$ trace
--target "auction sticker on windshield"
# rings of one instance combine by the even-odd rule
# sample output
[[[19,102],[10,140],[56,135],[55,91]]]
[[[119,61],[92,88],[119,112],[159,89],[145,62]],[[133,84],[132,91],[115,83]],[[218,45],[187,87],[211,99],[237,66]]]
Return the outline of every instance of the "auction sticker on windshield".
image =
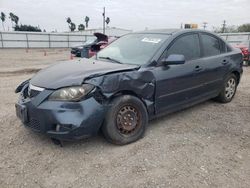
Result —
[[[150,38],[146,37],[141,40],[143,42],[155,43],[156,44],[160,42],[162,40],[159,38]]]

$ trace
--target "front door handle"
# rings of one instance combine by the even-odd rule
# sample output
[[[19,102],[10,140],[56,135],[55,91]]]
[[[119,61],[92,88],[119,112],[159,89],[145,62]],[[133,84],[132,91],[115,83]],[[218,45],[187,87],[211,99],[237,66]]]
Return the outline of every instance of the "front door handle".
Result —
[[[198,64],[197,67],[196,65],[194,70],[197,72],[201,71],[202,69]]]

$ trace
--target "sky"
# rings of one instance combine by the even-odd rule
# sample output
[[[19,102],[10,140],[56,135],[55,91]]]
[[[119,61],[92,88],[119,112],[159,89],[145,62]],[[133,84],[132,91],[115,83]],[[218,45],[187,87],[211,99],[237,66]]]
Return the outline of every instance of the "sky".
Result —
[[[0,12],[8,13],[12,12],[18,16],[21,24],[28,24],[37,26],[48,31],[69,31],[66,21],[66,17],[70,17],[73,22],[77,25],[84,22],[85,15],[90,17],[89,28],[102,28],[102,15],[103,7],[106,6],[106,16],[110,17],[110,27],[118,27],[135,31],[147,29],[174,28],[180,28],[181,23],[195,23],[202,27],[202,22],[207,22],[210,30],[214,27],[220,27],[224,19],[228,25],[238,25],[246,23],[250,23],[250,0],[0,0]],[[4,27],[11,29],[11,24],[8,18]],[[0,30],[2,30],[1,25]]]

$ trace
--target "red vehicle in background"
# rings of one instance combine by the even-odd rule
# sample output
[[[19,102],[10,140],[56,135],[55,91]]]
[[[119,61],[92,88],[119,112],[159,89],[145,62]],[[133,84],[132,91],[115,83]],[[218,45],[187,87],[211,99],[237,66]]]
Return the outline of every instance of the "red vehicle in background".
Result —
[[[249,65],[250,61],[249,63],[250,60],[250,53],[248,48],[243,46],[239,46],[240,50],[241,49],[243,56],[243,60],[247,62],[248,62]]]
[[[250,51],[249,46],[242,44],[231,44],[232,46],[241,50],[243,56],[243,60],[246,64],[246,65],[250,66]]]

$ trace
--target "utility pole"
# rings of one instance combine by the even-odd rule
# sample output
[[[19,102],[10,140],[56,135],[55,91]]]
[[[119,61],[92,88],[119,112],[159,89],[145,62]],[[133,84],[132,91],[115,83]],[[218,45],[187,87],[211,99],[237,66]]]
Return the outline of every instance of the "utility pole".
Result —
[[[225,33],[226,25],[226,20],[224,20],[222,26],[222,33]]]
[[[103,34],[105,34],[105,6],[103,9],[103,15],[102,13],[103,17]]]
[[[208,22],[207,24],[207,22],[203,22],[203,26],[204,30],[206,30]]]

